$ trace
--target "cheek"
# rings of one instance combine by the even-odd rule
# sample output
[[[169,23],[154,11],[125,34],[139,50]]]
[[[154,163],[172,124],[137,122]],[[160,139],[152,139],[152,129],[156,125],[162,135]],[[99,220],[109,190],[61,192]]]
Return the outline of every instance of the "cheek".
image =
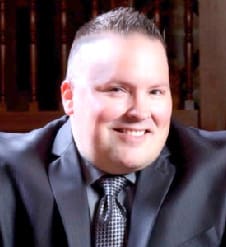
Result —
[[[170,100],[169,102],[165,103],[158,104],[153,107],[152,114],[153,118],[158,125],[168,125],[170,121],[172,112],[172,104]]]
[[[73,96],[73,102],[74,114],[77,115],[86,117],[90,117],[90,118],[96,115],[101,111],[103,107],[97,97],[94,96],[92,92],[89,88],[79,88],[79,90],[75,92],[75,93]]]
[[[79,116],[84,119],[90,119],[90,122],[91,120],[93,124],[96,124],[100,122],[109,122],[119,118],[120,117],[127,111],[127,102],[126,98],[112,98],[108,96],[102,94],[98,92],[94,92],[86,89],[78,91],[76,93],[73,98],[74,110],[74,114],[80,115]]]
[[[124,101],[120,100],[110,100],[105,99],[98,102],[100,103],[99,110],[99,116],[101,121],[105,122],[109,122],[117,119],[121,117],[126,111],[126,105]]]

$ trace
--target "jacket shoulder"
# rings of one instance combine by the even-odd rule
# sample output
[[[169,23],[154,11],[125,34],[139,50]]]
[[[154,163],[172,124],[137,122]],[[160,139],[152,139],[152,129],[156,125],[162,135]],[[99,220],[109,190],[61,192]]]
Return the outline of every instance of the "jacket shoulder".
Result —
[[[41,128],[32,130],[32,131],[24,133],[10,133],[0,132],[0,161],[2,160],[9,161],[16,158],[18,154],[22,154],[25,152],[32,152],[35,148],[35,152],[38,152],[41,156],[45,152],[48,147],[52,142],[56,134],[63,124],[67,121],[67,116],[62,117],[54,120],[48,123]]]
[[[210,174],[214,171],[222,172],[225,177],[226,171],[226,131],[209,131],[191,127],[187,127],[178,123],[172,122],[169,135],[167,142],[167,147],[170,152],[170,158],[173,163],[179,168],[183,170],[190,171],[196,171],[201,169],[205,172],[209,171],[208,173]]]
[[[172,145],[176,141],[182,145],[186,145],[187,147],[193,145],[197,147],[202,147],[209,146],[209,148],[218,149],[222,148],[226,148],[226,132],[225,130],[217,131],[210,131],[202,129],[191,127],[186,126],[177,122],[173,121],[171,124],[169,136],[168,140]]]

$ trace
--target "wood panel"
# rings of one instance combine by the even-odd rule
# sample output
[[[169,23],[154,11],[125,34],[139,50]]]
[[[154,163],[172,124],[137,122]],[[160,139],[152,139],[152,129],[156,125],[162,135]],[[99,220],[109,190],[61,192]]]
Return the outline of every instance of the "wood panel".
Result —
[[[226,33],[226,17],[225,13],[226,5],[226,1],[217,0],[213,1],[209,0],[200,0],[200,37],[199,41],[200,53],[200,105],[201,109],[200,116],[200,123],[202,128],[213,130],[226,128],[226,57],[225,47]]]

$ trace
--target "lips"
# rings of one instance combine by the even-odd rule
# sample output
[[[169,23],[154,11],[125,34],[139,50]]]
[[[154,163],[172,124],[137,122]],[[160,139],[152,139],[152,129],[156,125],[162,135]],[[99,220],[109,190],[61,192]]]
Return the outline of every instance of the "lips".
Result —
[[[131,136],[138,137],[142,136],[147,133],[150,133],[150,130],[146,129],[135,129],[119,128],[114,128],[114,130],[120,133],[121,133]]]

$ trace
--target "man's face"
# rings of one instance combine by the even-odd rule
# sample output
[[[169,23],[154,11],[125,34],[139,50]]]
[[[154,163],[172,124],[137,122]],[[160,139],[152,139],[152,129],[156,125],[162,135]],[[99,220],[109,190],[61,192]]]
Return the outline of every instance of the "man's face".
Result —
[[[167,58],[162,44],[157,40],[153,40],[142,34],[132,34],[125,36],[121,36],[114,34],[107,34],[94,41],[82,45],[77,52],[73,61],[75,73],[76,75],[73,82],[63,82],[62,87],[62,96],[65,112],[70,116],[72,127],[73,136],[80,154],[91,162],[98,168],[108,173],[117,174],[123,174],[128,173],[142,169],[151,164],[158,156],[164,145],[168,135],[172,106],[169,84],[169,74]]]

